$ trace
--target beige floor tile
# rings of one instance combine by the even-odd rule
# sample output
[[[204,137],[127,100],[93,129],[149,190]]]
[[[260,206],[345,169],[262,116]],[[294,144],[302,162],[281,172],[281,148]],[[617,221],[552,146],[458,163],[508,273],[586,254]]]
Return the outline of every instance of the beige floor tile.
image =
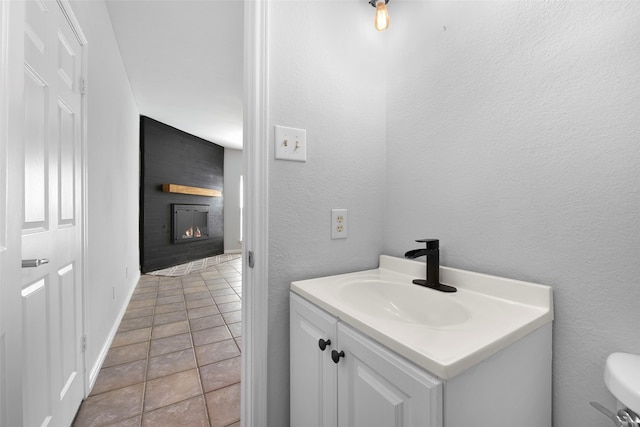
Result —
[[[188,310],[188,315],[189,319],[193,319],[212,315],[220,313],[219,312],[216,306],[207,306],[205,307],[201,307]]]
[[[157,298],[157,304],[155,305],[161,305],[173,303],[182,302],[184,301],[184,298],[182,294],[176,294],[178,295],[165,296]]]
[[[192,309],[207,306],[213,306],[214,302],[212,298],[209,296],[206,298],[204,298],[192,300],[187,300],[186,305],[187,309]]]
[[[211,295],[215,298],[219,296],[231,295],[235,295],[236,294],[234,290],[230,287],[224,287],[226,288],[210,290]]]
[[[219,296],[214,296],[214,300],[216,304],[220,305],[221,304],[236,302],[240,302],[241,301],[239,297],[232,290],[232,294],[225,295]]]
[[[241,358],[240,356],[203,366],[200,368],[200,372],[203,388],[205,393],[225,387],[240,382],[241,376]]]
[[[224,325],[225,323],[223,317],[219,314],[215,314],[217,315],[207,316],[190,320],[191,331],[197,331],[203,329]]]
[[[177,281],[165,282],[161,282],[158,286],[158,292],[175,289],[179,289],[182,294],[182,284],[178,279]]]
[[[157,296],[158,298],[163,297],[179,295],[183,295],[183,291],[181,287],[177,287],[179,288],[160,290],[158,291]]]
[[[204,282],[202,281],[201,281],[197,283],[188,284],[184,284],[183,289],[183,291],[185,295],[193,293],[204,292],[208,290]]]
[[[187,301],[191,300],[195,300],[199,299],[206,298],[210,299],[211,297],[209,293],[208,289],[204,288],[204,290],[200,290],[196,292],[189,293],[185,292],[184,296]]]
[[[204,281],[205,280],[212,280],[210,279],[221,277],[221,273],[216,270],[211,270],[213,271],[204,271],[200,274]]]
[[[142,416],[138,414],[138,416],[124,420],[118,422],[105,425],[105,427],[140,427],[141,423]]]
[[[143,328],[130,331],[120,332],[116,333],[113,341],[111,347],[115,347],[137,343],[150,340],[151,328]]]
[[[211,427],[225,427],[240,420],[240,384],[234,384],[234,385],[210,392],[205,395],[210,419]]]
[[[137,286],[135,291],[139,293],[144,293],[152,291],[157,291],[159,284],[158,282],[150,282],[146,283],[141,283]]]
[[[184,286],[196,282],[201,282],[202,278],[200,273],[194,273],[189,275],[183,276],[182,275],[181,280]]]
[[[186,312],[182,311],[172,312],[163,314],[155,315],[153,323],[155,325],[160,325],[170,323],[178,322],[183,320],[187,320]]]
[[[218,278],[220,279],[214,279],[210,281],[207,281],[207,286],[209,290],[221,289],[225,289],[230,287],[227,281],[223,278]]]
[[[232,339],[228,340],[196,347],[196,354],[198,366],[203,366],[241,355],[236,342]]]
[[[240,322],[242,319],[242,314],[240,310],[236,311],[235,311],[224,313],[222,315],[224,319],[227,324]]]
[[[147,365],[146,359],[127,363],[101,369],[90,395],[95,395],[135,384],[144,382]]]
[[[205,427],[210,427],[204,398],[201,395],[184,401],[167,406],[158,409],[144,414],[142,420],[142,427],[172,426]]]
[[[229,328],[231,335],[235,338],[240,337],[242,333],[242,324],[243,323],[240,322],[236,323],[228,324],[227,327]]]
[[[130,319],[122,320],[119,326],[118,332],[146,328],[151,326],[153,322],[153,316],[147,316],[143,317],[135,318]]]
[[[134,361],[146,359],[148,355],[149,345],[149,341],[146,341],[124,346],[112,347],[109,351],[103,363],[103,368],[126,363]]]
[[[148,307],[137,308],[131,309],[127,309],[123,317],[123,320],[136,318],[150,316],[154,314],[155,307],[153,305]]]
[[[185,302],[181,301],[182,302],[168,303],[170,304],[159,305],[155,307],[155,315],[165,314],[168,313],[178,311],[182,311],[186,310],[186,306]]]
[[[134,385],[88,397],[82,404],[78,414],[74,423],[74,427],[79,427],[100,426],[121,421],[126,420],[142,413],[142,407],[144,384],[140,383]]]
[[[195,354],[193,348],[187,349],[150,358],[149,361],[147,371],[147,380],[149,380],[196,368]]]
[[[151,357],[174,352],[192,347],[192,342],[191,335],[187,333],[171,336],[165,338],[153,339],[150,342],[149,357]]]
[[[194,346],[199,346],[212,343],[226,340],[232,338],[232,336],[228,329],[226,325],[216,327],[192,332]]]
[[[186,371],[148,381],[146,386],[144,408],[144,412],[147,412],[200,395],[202,391],[197,369]]]
[[[141,292],[134,292],[130,300],[131,301],[135,301],[151,299],[155,299],[157,294],[157,289],[155,288],[143,288],[142,287]],[[132,307],[135,308],[137,307]]]
[[[147,299],[143,299],[132,301],[128,304],[128,309],[133,309],[154,306],[156,305],[156,302],[155,293],[154,293],[152,298]]]
[[[156,339],[163,338],[175,335],[187,333],[189,332],[189,325],[187,321],[183,320],[184,321],[177,322],[154,326],[152,330],[152,339]]]
[[[219,311],[224,314],[225,313],[241,310],[242,306],[241,302],[237,301],[239,302],[233,302],[221,304],[217,304],[218,306]]]

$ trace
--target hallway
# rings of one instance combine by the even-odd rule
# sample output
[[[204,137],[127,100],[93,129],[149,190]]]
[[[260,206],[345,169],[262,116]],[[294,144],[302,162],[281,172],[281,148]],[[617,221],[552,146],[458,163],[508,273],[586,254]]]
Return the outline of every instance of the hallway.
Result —
[[[241,292],[241,278],[242,260],[239,258],[179,277],[143,275],[139,281],[90,395],[82,404],[74,422],[74,427],[101,426],[205,426],[216,427],[239,426],[240,406]]]

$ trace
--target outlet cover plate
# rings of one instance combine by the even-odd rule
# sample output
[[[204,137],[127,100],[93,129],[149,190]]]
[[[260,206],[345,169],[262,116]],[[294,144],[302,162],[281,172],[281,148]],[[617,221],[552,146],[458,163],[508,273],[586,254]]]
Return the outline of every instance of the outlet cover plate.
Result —
[[[307,149],[306,144],[306,130],[275,125],[275,159],[306,162],[306,153]]]
[[[331,209],[331,226],[332,231],[331,233],[332,239],[346,239],[348,236],[348,230],[347,223],[348,225],[347,209]]]

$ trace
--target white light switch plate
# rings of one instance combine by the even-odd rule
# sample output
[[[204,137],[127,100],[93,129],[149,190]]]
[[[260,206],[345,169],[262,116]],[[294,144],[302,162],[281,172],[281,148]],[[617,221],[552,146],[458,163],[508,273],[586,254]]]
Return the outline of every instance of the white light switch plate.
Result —
[[[275,159],[306,162],[306,130],[286,127],[275,125]]]
[[[332,239],[345,239],[348,237],[347,216],[347,209],[331,209],[331,216]]]

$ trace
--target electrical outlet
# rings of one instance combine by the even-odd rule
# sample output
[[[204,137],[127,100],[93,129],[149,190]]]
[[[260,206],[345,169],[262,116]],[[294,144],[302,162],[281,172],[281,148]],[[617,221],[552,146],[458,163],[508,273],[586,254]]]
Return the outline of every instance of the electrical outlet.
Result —
[[[331,225],[332,229],[331,233],[332,239],[344,239],[348,237],[348,228],[347,224],[348,222],[347,209],[331,209]]]
[[[303,162],[306,162],[306,130],[286,127],[275,125],[275,159],[287,160]]]

